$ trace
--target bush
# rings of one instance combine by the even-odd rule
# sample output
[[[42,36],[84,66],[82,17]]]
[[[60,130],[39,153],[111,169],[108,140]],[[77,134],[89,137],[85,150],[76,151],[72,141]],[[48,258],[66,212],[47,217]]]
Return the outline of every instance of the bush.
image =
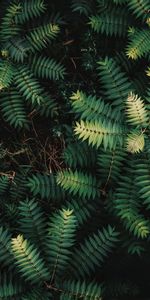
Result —
[[[150,198],[150,170],[149,131],[150,120],[149,116],[150,90],[149,86],[150,68],[150,7],[149,0],[75,0],[71,1],[23,0],[9,1],[1,1],[0,24],[0,107],[1,129],[0,156],[0,205],[1,209],[0,220],[0,299],[28,300],[69,299],[104,300],[149,298],[149,280],[146,274],[149,270]]]

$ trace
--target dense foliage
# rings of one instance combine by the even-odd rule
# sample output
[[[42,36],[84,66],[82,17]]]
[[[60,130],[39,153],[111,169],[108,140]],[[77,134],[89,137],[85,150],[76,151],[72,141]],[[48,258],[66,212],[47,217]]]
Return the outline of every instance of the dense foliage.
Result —
[[[50,299],[67,300],[83,299],[88,300],[107,300],[138,299],[147,300],[150,295],[149,289],[150,245],[150,152],[149,148],[150,124],[150,0],[75,0],[71,1],[25,0],[1,0],[0,21],[0,137],[0,300],[46,300]]]

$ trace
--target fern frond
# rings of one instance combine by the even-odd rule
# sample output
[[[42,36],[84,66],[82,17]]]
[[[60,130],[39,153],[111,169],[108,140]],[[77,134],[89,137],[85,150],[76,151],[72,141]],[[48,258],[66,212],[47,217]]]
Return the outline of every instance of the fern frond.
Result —
[[[23,294],[25,290],[26,286],[22,284],[21,283],[19,279],[19,278],[14,277],[14,274],[10,273],[2,272],[0,274],[0,299],[4,300],[7,299],[19,299]],[[18,298],[15,298],[16,297]]]
[[[119,5],[121,5],[125,4],[127,0],[113,0],[114,4]]]
[[[67,208],[71,210],[73,210],[75,216],[77,220],[79,225],[83,225],[92,215],[95,210],[96,212],[96,210],[98,206],[96,202],[96,201],[89,201],[89,199],[85,198],[72,198],[74,199],[70,199],[65,202],[64,206],[65,210]]]
[[[10,56],[15,62],[20,63],[20,62],[23,63],[24,61],[28,56],[28,54],[30,50],[30,45],[23,37],[19,38],[18,36],[16,37],[11,38],[13,39],[9,39],[5,45],[5,48],[8,52]]]
[[[51,282],[53,282],[54,278],[58,276],[61,276],[65,271],[65,270],[69,263],[71,255],[71,249],[75,241],[76,219],[74,215],[72,210],[66,210],[64,209],[56,213],[51,217],[50,222],[48,226],[48,232],[46,244],[47,250],[47,260],[48,260],[50,264],[51,276]]]
[[[5,15],[2,20],[0,28],[0,37],[1,41],[5,41],[15,36],[20,32],[21,28],[17,25],[15,21],[15,17],[21,12],[21,5],[20,3],[16,4],[14,3],[10,3],[10,5],[8,5]]]
[[[99,284],[93,281],[88,283],[88,282],[77,280],[79,281],[73,281],[70,280],[66,281],[57,285],[57,288],[59,288],[62,290],[60,298],[60,300],[71,300],[75,299],[94,300],[102,300],[102,289],[103,291],[102,285]]]
[[[88,0],[72,0],[71,8],[73,12],[79,12],[82,16],[82,14],[86,16],[88,16],[91,12],[91,4],[92,4],[90,0],[86,1]]]
[[[150,27],[150,18],[149,16],[146,20],[147,25]]]
[[[106,98],[112,101],[112,105],[118,105],[122,106],[128,95],[131,90],[131,84],[128,80],[128,79],[114,59],[106,57],[105,59],[98,62],[98,73],[100,78],[100,82],[101,82],[104,89],[104,94]]]
[[[23,233],[26,238],[31,240],[37,244],[42,244],[45,237],[45,219],[42,211],[38,204],[35,200],[32,200],[26,199],[26,201],[20,201],[18,209],[19,211],[19,222],[21,233]]]
[[[107,35],[108,36],[114,36],[123,37],[127,34],[127,30],[129,26],[129,20],[128,15],[127,15],[125,10],[121,9],[119,9],[119,10],[114,7],[111,11],[107,11],[103,13],[100,15],[91,16],[90,18],[90,22],[89,23],[91,27],[95,32],[103,34],[103,33]]]
[[[105,13],[107,11],[111,11],[112,7],[112,6],[109,0],[97,0],[97,8],[99,13],[103,13],[104,12]]]
[[[93,271],[94,271],[96,266],[100,266],[115,246],[118,241],[118,232],[116,232],[114,228],[113,229],[110,225],[106,228],[103,228],[103,230],[97,232],[97,234],[93,234],[87,238],[85,240],[83,243],[80,243],[79,248],[74,249],[74,252],[72,256],[71,265],[71,271],[73,275],[77,278],[79,278],[79,276],[83,278],[87,275],[90,276]],[[80,266],[80,268],[77,267]]]
[[[111,183],[117,182],[117,181],[119,178],[122,171],[122,168],[126,158],[126,154],[124,150],[119,148],[117,148],[113,151],[106,150],[108,151],[101,150],[100,154],[98,154],[97,159],[97,167],[98,173],[104,185],[104,189]]]
[[[13,231],[13,230],[17,224],[16,219],[17,221],[18,215],[18,211],[15,203],[12,203],[8,201],[9,202],[6,202],[2,205],[4,205],[4,212],[6,223],[5,221],[6,225],[4,226],[9,226],[11,231]],[[10,224],[11,224],[11,226],[7,225]]]
[[[148,67],[146,71],[146,74],[149,78],[150,76],[150,67]]]
[[[131,216],[131,220],[127,222],[124,223],[126,223],[125,225],[128,230],[132,233],[139,238],[141,238],[143,239],[148,237],[150,232],[150,225],[149,221],[145,219],[142,215],[138,214],[136,214]]]
[[[94,148],[89,147],[87,143],[85,142],[80,143],[76,142],[74,143],[69,143],[67,147],[65,149],[63,153],[63,158],[65,162],[70,168],[74,168],[74,169],[78,167],[89,169],[90,169],[95,166],[96,160],[96,152]]]
[[[128,116],[127,122],[132,125],[137,125],[144,126],[148,125],[148,116],[147,112],[145,108],[144,101],[137,95],[131,92],[128,96],[126,103],[126,110],[127,118]]]
[[[139,188],[139,194],[141,198],[142,199],[143,199],[145,205],[148,210],[150,209],[150,170],[149,161],[147,159],[143,159],[142,161],[137,163],[136,166],[136,175],[137,175],[136,179],[136,183]]]
[[[16,23],[20,23],[21,24],[26,22],[33,18],[41,16],[42,13],[46,10],[46,6],[44,2],[44,0],[24,0],[21,4],[21,10],[19,14],[15,16],[15,19]]]
[[[64,66],[60,63],[56,62],[55,60],[45,56],[39,56],[35,55],[34,58],[32,55],[30,59],[31,63],[31,68],[34,74],[39,77],[43,79],[44,78],[52,80],[56,80],[63,79],[65,74],[65,70]]]
[[[54,11],[52,11],[49,17],[49,22],[52,24],[56,24],[61,25],[66,24],[66,21],[65,21],[63,16],[62,16],[60,12],[57,11],[57,13],[54,9]]]
[[[121,147],[123,143],[123,129],[119,124],[106,121],[102,123],[101,123],[97,121],[93,122],[89,122],[87,121],[85,122],[81,120],[80,123],[76,121],[76,126],[74,130],[75,134],[78,135],[78,138],[83,140],[88,140],[88,144],[94,146],[98,148],[103,144],[104,149],[110,148],[108,149],[112,150],[110,149],[115,149],[116,145],[118,145],[118,143]]]
[[[0,90],[2,90],[9,87],[12,82],[14,73],[14,68],[10,61],[8,60],[0,60]]]
[[[142,74],[142,77],[140,72],[139,71],[136,76],[133,80],[132,82],[133,86],[133,90],[137,91],[135,93],[138,95],[142,95],[143,100],[145,99],[144,94],[145,96],[145,85],[146,87],[149,83],[149,80],[146,75],[147,74]]]
[[[150,226],[149,221],[144,218],[140,212],[140,208],[138,198],[138,191],[136,185],[135,178],[135,174],[132,174],[134,170],[128,170],[128,176],[129,177],[125,176],[120,177],[119,187],[117,189],[114,201],[114,205],[116,212],[116,213],[123,223],[123,224],[128,231],[136,237],[141,238],[147,238],[149,235],[150,230]]]
[[[149,106],[150,102],[150,88],[147,89],[147,94],[145,98],[146,98],[147,104],[146,102],[147,106],[147,109],[149,112],[150,108],[150,104]]]
[[[114,58],[117,63],[117,65],[120,65],[125,72],[130,75],[132,73],[133,67],[135,67],[136,62],[135,61],[131,61],[129,60],[124,52],[125,51],[121,51],[119,52],[117,51],[115,56]]]
[[[26,37],[30,44],[33,52],[35,51],[39,51],[46,47],[49,41],[55,39],[56,37],[59,32],[59,27],[60,26],[49,23],[51,24],[44,25],[32,30]]]
[[[28,176],[29,176],[30,167],[28,166],[24,166],[19,168],[18,172],[17,172],[12,184],[11,185],[10,191],[9,193],[11,201],[15,203],[21,200],[24,200],[26,197],[28,190],[27,186],[26,185]]]
[[[22,300],[40,300],[38,299],[43,300],[51,300],[53,299],[51,294],[50,292],[45,290],[45,288],[38,288],[37,286],[33,288],[31,288],[33,289],[28,292],[24,293],[24,294],[21,299]],[[19,298],[18,300],[20,300]]]
[[[18,234],[17,238],[13,238],[12,241],[12,250],[14,257],[16,265],[20,272],[22,277],[26,279],[25,280],[29,281],[33,283],[37,283],[42,284],[43,281],[48,279],[49,277],[49,273],[47,268],[46,267],[42,258],[40,258],[40,254],[34,245],[30,244],[28,240],[24,240],[23,236]]]
[[[141,256],[144,251],[145,251],[144,247],[141,242],[137,241],[129,241],[128,248],[128,253],[132,255],[136,255],[135,254],[139,256]]]
[[[61,188],[57,185],[55,176],[51,174],[52,175],[41,174],[39,173],[35,175],[32,175],[32,177],[28,177],[28,180],[26,185],[30,190],[32,194],[33,192],[33,196],[40,195],[40,196],[43,200],[44,198],[57,200],[58,199],[64,199],[65,195]]]
[[[11,234],[7,231],[9,230],[2,228],[4,227],[0,227],[0,262],[4,264],[5,265],[10,265],[12,263],[13,259],[13,257],[11,251]]]
[[[38,104],[44,103],[43,95],[42,95],[44,92],[44,90],[39,83],[34,77],[34,74],[25,66],[21,66],[17,67],[17,72],[15,76],[15,81],[16,87],[19,92],[26,100],[30,101],[33,105]]]
[[[142,151],[143,151],[145,143],[144,136],[145,135],[141,132],[137,130],[135,130],[131,131],[127,136],[126,141],[126,150],[131,153],[138,153]]]
[[[0,102],[0,106],[3,116],[4,119],[12,126],[17,129],[23,129],[21,128],[29,129],[29,121],[27,115],[26,108],[24,102],[23,102],[21,97],[17,91],[18,90],[12,89],[10,89],[10,90],[6,92],[1,94]]]
[[[149,12],[150,6],[149,0],[127,0],[127,4],[130,11],[131,10],[134,15],[138,18],[142,18],[144,22],[145,21],[147,20],[149,16]]]
[[[90,199],[90,198],[94,199],[97,196],[99,196],[98,184],[95,177],[94,176],[89,174],[85,174],[76,170],[77,171],[73,172],[70,170],[64,170],[66,171],[61,171],[57,173],[57,179],[56,177],[57,182],[64,190],[69,192],[70,194],[74,195],[78,194],[81,197]]]
[[[76,93],[72,93],[74,94],[70,97],[72,106],[73,107],[73,111],[80,114],[80,119],[89,121],[92,120],[99,120],[104,121],[107,117],[110,121],[111,120],[118,122],[121,121],[121,113],[119,109],[112,109],[111,105],[107,104],[100,98],[99,99],[94,96],[91,95],[87,96],[86,93],[83,92],[78,90]]]
[[[44,102],[40,103],[40,106],[39,104],[35,104],[34,106],[36,110],[39,114],[41,116],[48,117],[52,118],[58,115],[58,105],[56,101],[55,101],[47,92],[43,94],[43,96]],[[33,105],[32,106],[33,108]]]
[[[8,177],[4,175],[3,175],[1,176],[0,177],[0,196],[4,195],[9,189],[10,185],[10,181]]]
[[[127,57],[132,59],[134,60],[138,60],[136,59],[140,58],[149,53],[150,49],[150,42],[149,44],[150,36],[150,30],[148,29],[144,29],[140,30],[136,30],[135,33],[130,36],[130,40],[126,49],[126,53]]]

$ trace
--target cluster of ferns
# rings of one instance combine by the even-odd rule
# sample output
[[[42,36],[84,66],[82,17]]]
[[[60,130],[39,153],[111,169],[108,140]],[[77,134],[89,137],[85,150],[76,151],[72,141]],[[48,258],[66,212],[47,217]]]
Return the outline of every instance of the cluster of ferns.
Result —
[[[32,0],[2,0],[0,6],[0,174],[0,300],[7,300],[131,300],[138,299],[147,300],[150,296],[149,286],[150,250],[150,32],[150,0],[68,0],[64,1]]]

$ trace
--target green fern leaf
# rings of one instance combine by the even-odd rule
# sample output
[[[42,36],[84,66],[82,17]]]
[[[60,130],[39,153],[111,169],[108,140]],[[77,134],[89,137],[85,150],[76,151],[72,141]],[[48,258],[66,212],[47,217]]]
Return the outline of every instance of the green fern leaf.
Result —
[[[5,45],[5,50],[8,51],[8,52],[10,56],[15,62],[20,63],[20,62],[23,63],[26,58],[27,58],[30,51],[30,45],[22,36],[21,38],[17,36],[18,37],[13,37],[13,38],[8,40],[8,41]]]
[[[84,243],[80,243],[79,248],[74,249],[74,252],[72,256],[71,265],[71,271],[73,275],[77,278],[81,277],[84,278],[86,273],[86,275],[90,276],[93,271],[94,271],[96,266],[100,266],[104,260],[112,250],[118,241],[118,232],[116,232],[114,228],[112,228],[109,224],[108,228],[103,228],[103,230],[102,231],[98,231],[96,235],[94,232],[94,234],[85,239]],[[77,267],[80,266],[80,268]]]
[[[50,264],[51,276],[51,282],[53,282],[54,278],[58,276],[62,276],[65,271],[65,270],[69,263],[71,255],[71,249],[75,241],[75,239],[76,219],[74,215],[72,210],[66,210],[64,209],[56,213],[51,217],[50,222],[48,228],[48,234],[46,243],[47,251],[47,260],[48,260]]]
[[[112,6],[109,0],[97,0],[97,8],[99,13],[102,13],[107,11],[111,11],[112,7]]]
[[[100,177],[101,178],[104,186],[103,187],[104,191],[109,184],[113,184],[119,180],[121,172],[122,172],[122,168],[126,158],[126,154],[124,150],[119,148],[114,149],[116,150],[111,151],[107,150],[108,151],[103,150],[98,154],[97,159],[97,170]]]
[[[136,59],[140,58],[149,53],[150,49],[150,42],[149,44],[150,36],[150,30],[148,29],[144,29],[140,30],[136,30],[133,34],[130,35],[130,40],[127,47],[126,52],[127,57],[132,59],[134,60],[138,60]]]
[[[12,64],[11,64],[9,60],[0,60],[0,90],[4,89],[9,87],[12,82],[14,73],[14,68]]]
[[[56,37],[59,32],[59,27],[58,25],[54,25],[50,23],[51,24],[44,25],[32,30],[26,37],[30,44],[33,52],[35,51],[39,51],[46,47],[49,41],[55,39]]]
[[[52,299],[52,294],[48,291],[45,290],[45,288],[38,288],[37,286],[33,288],[31,289],[33,290],[29,290],[31,291],[25,293],[22,297],[21,300],[39,300],[37,299],[44,300],[52,300],[53,298]],[[19,298],[18,300],[20,300]]]
[[[98,122],[85,122],[81,120],[80,123],[76,122],[76,126],[74,130],[75,134],[78,135],[78,138],[83,140],[88,140],[89,145],[96,146],[94,147],[98,148],[103,144],[104,149],[110,148],[109,149],[115,149],[115,148],[118,143],[121,147],[123,143],[123,132],[124,132],[122,128],[119,124],[113,123],[106,121],[102,123]]]
[[[56,181],[55,176],[51,174],[52,175],[41,174],[39,173],[35,175],[32,175],[32,177],[29,177],[26,185],[30,190],[33,194],[33,196],[40,195],[40,196],[43,200],[44,198],[57,200],[58,199],[64,199],[65,195],[63,191],[61,189],[57,184]]]
[[[15,77],[15,81],[16,87],[19,92],[26,100],[30,101],[33,105],[38,104],[44,103],[43,95],[44,91],[43,86],[42,88],[38,81],[34,78],[34,74],[25,66],[19,66],[17,69],[17,71]]]
[[[60,300],[73,300],[77,299],[92,300],[102,300],[102,285],[99,284],[93,281],[89,283],[84,281],[74,281],[68,280],[70,281],[66,281],[61,284],[60,284],[56,286],[62,290],[60,298]]]
[[[136,241],[131,242],[130,240],[130,244],[128,246],[128,253],[132,255],[138,254],[136,255],[141,256],[145,250],[141,242],[137,241]]]
[[[9,189],[10,185],[10,181],[8,177],[8,176],[3,175],[1,176],[0,177],[0,196],[5,195]]]
[[[24,279],[33,283],[37,283],[42,284],[43,281],[48,279],[49,275],[48,269],[46,267],[44,263],[42,258],[40,258],[40,254],[34,245],[30,244],[28,240],[24,240],[22,235],[18,235],[17,238],[13,238],[12,241],[12,251],[14,255],[14,258],[16,262],[16,265],[21,274],[21,275]],[[32,269],[31,267],[32,264]]]
[[[6,92],[1,94],[0,105],[1,110],[3,115],[3,118],[12,126],[17,129],[23,129],[21,128],[29,129],[29,120],[28,120],[26,108],[24,102],[23,102],[21,97],[17,91],[18,90],[12,89],[10,89],[10,90]]]
[[[134,236],[137,236],[139,238],[147,238],[149,236],[150,230],[150,226],[149,221],[144,219],[143,216],[139,215],[132,215],[132,219],[131,222],[126,223],[126,228],[131,232],[133,232]]]
[[[104,121],[107,117],[110,121],[111,120],[118,122],[121,121],[121,114],[119,109],[112,109],[111,105],[105,103],[101,98],[99,99],[96,98],[96,96],[92,96],[92,95],[87,96],[84,92],[78,90],[76,93],[72,93],[74,94],[70,97],[72,106],[75,113],[79,113],[80,114],[80,118],[83,120],[91,121],[92,120],[100,120]]]
[[[41,16],[42,13],[46,10],[46,6],[44,2],[44,0],[24,0],[21,4],[21,10],[19,14],[15,16],[15,19],[16,23],[24,23],[29,20],[33,18]]]
[[[17,25],[15,21],[15,17],[21,12],[21,5],[20,3],[16,4],[14,3],[10,3],[10,5],[8,5],[5,16],[3,17],[0,28],[0,37],[1,41],[5,41],[4,42],[17,35],[20,33],[21,28]]]
[[[135,176],[135,172],[130,168],[134,165],[134,161],[128,169],[127,168],[128,174],[128,176],[121,176],[120,179],[119,185],[117,189],[114,201],[114,205],[116,212],[116,213],[123,223],[124,227],[132,234],[136,237],[141,238],[147,238],[149,235],[150,229],[150,225],[149,221],[144,218],[140,211],[140,205],[138,199],[139,201],[138,190],[136,185]],[[136,194],[136,199],[135,197]]]
[[[11,234],[7,231],[9,230],[2,228],[4,227],[0,227],[0,262],[4,264],[5,265],[10,265],[12,263],[13,259],[13,257],[11,251]]]
[[[122,67],[122,68],[126,73],[127,74],[131,75],[130,74],[132,73],[133,67],[135,67],[136,62],[134,61],[131,62],[127,57],[125,53],[123,52],[125,51],[120,51],[118,52],[117,50],[116,56],[114,58],[117,63],[117,65],[123,66]]]
[[[15,277],[14,274],[10,273],[2,272],[4,273],[0,273],[0,299],[4,300],[7,299],[18,299],[22,296],[24,292],[27,287],[20,282],[19,278]]]
[[[92,204],[91,201],[89,199],[85,198],[73,198],[75,199],[70,199],[65,202],[64,206],[65,210],[67,208],[71,210],[73,210],[75,216],[77,220],[79,225],[83,225],[84,223],[85,222],[91,218],[92,214],[96,211],[98,207],[98,203],[95,202],[97,201],[92,201]]]
[[[86,196],[89,200],[91,198],[93,199],[97,196],[99,196],[98,184],[95,177],[89,174],[85,174],[77,171],[73,172],[70,170],[64,170],[66,171],[61,171],[57,173],[57,183],[65,190],[74,195],[78,194],[79,196],[85,198]]]
[[[104,94],[107,98],[107,99],[111,100],[112,105],[119,105],[122,107],[128,95],[131,90],[131,82],[128,81],[128,79],[114,59],[106,57],[105,59],[98,62],[98,72],[102,86],[104,89]]]
[[[101,15],[92,16],[91,15],[89,24],[90,24],[92,28],[95,32],[103,34],[104,33],[108,36],[116,36],[123,37],[125,36],[127,32],[127,28],[129,27],[129,20],[128,15],[127,15],[125,10],[121,9],[117,9],[114,7],[111,11],[107,11],[101,14]]]
[[[41,246],[45,237],[45,219],[42,211],[35,200],[28,200],[28,199],[25,201],[20,201],[18,209],[19,211],[19,223],[21,231],[27,239],[29,239],[36,243],[36,244]]]
[[[121,5],[125,4],[127,0],[113,0],[113,2],[117,5]]]
[[[65,70],[64,66],[60,63],[57,62],[53,59],[43,56],[38,56],[34,55],[36,56],[30,58],[31,62],[31,68],[34,74],[39,77],[43,79],[44,78],[52,80],[56,80],[63,79],[65,74]]]
[[[79,12],[82,16],[82,14],[86,16],[88,16],[91,12],[91,6],[92,2],[90,0],[86,1],[88,0],[72,0],[71,8],[73,12]]]
[[[145,205],[148,210],[150,209],[150,177],[149,168],[150,170],[149,164],[149,160],[145,159],[141,160],[143,161],[137,163],[136,166],[136,172],[137,176],[136,179],[136,183],[139,188],[139,194],[141,198],[142,199],[143,199]]]
[[[35,103],[34,106],[32,103],[31,107],[33,108],[34,107],[39,114],[39,115],[43,117],[43,116],[49,118],[47,117],[53,118],[57,116],[58,114],[58,106],[57,102],[53,99],[52,100],[51,94],[50,96],[47,92],[42,95],[44,100],[45,101],[39,104]]]
[[[91,169],[91,167],[94,167],[96,162],[96,152],[94,148],[89,147],[87,143],[85,142],[79,143],[75,142],[73,143],[69,143],[66,147],[63,153],[63,158],[68,167],[76,169],[78,167],[84,168],[87,169]]]
[[[135,0],[127,0],[127,3],[129,8],[132,12],[137,18],[142,18],[144,22],[145,21],[147,20],[149,16],[149,15],[148,11],[149,13],[150,5],[149,0],[139,0],[141,1]]]
[[[11,185],[10,189],[9,194],[11,201],[11,202],[16,203],[21,200],[23,200],[25,199],[28,192],[28,189],[26,185],[28,176],[29,176],[30,168],[29,166],[20,166],[20,167],[17,173],[16,174],[12,184]]]

